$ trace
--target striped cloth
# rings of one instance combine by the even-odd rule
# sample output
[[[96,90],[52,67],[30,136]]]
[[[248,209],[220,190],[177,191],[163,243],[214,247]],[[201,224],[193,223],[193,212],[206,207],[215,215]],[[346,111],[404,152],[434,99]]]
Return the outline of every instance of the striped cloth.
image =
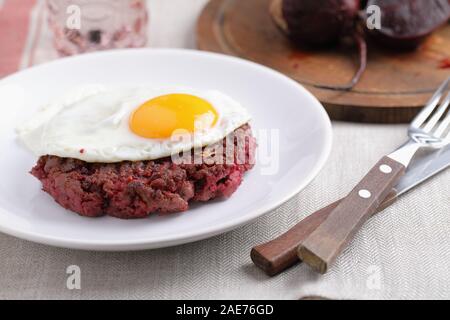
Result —
[[[38,44],[46,45],[46,41],[40,41],[43,36],[45,8],[45,1],[41,0],[0,0],[0,40],[0,78],[16,71],[33,65],[37,59],[44,61],[58,57],[51,45],[44,50],[39,50]],[[38,52],[42,55],[38,59]],[[50,36],[48,40],[51,44]]]

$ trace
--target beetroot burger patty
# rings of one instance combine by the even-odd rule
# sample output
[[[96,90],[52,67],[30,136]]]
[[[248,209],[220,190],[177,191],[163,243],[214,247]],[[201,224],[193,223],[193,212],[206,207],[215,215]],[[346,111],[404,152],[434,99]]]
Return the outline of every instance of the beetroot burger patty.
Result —
[[[242,181],[244,173],[253,167],[256,144],[249,125],[244,125],[220,143],[226,148],[227,142],[235,144],[231,155],[226,162],[223,154],[223,161],[208,162],[200,164],[191,164],[187,163],[175,164],[170,157],[152,161],[124,162],[108,164],[104,163],[89,163],[75,159],[52,156],[45,156],[41,157],[31,173],[42,182],[43,190],[50,194],[60,205],[83,216],[95,217],[107,215],[125,219],[146,217],[154,212],[167,213],[187,211],[190,201],[206,201],[220,197],[228,197],[236,191]],[[237,143],[238,139],[243,139],[244,143]]]

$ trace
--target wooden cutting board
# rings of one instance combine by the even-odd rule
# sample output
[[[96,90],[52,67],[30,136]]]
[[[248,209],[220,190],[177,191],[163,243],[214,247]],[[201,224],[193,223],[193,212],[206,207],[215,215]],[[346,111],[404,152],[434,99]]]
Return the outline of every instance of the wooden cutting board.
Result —
[[[199,19],[197,29],[197,44],[200,49],[242,57],[268,66],[281,72],[298,81],[314,94],[322,102],[333,119],[361,122],[394,123],[409,122],[430,97],[435,90],[450,74],[450,24],[444,27],[434,34],[415,52],[396,52],[387,50],[369,41],[369,61],[367,70],[358,85],[350,92],[321,89],[316,85],[337,85],[347,83],[353,76],[358,62],[356,49],[338,47],[320,51],[307,51],[294,48],[283,33],[274,22],[269,10],[272,0],[210,0]]]

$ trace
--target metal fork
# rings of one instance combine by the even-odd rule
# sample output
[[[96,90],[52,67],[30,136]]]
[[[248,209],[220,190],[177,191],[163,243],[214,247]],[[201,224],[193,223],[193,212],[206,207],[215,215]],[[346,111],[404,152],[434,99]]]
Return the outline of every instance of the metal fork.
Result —
[[[389,155],[390,158],[401,163],[407,168],[417,151],[421,148],[441,148],[450,143],[450,132],[447,132],[450,126],[450,113],[448,113],[450,101],[450,93],[449,91],[443,102],[439,104],[449,87],[450,83],[450,76],[436,92],[425,107],[412,122],[409,128],[408,132],[410,139],[407,143],[396,151]]]
[[[392,153],[382,158],[347,196],[330,214],[324,222],[312,233],[305,240],[298,250],[299,258],[319,273],[326,273],[329,267],[363,224],[371,216],[404,174],[406,169],[419,149],[426,148],[440,149],[450,144],[450,91],[450,77],[441,86],[411,124],[408,131],[409,141]]]

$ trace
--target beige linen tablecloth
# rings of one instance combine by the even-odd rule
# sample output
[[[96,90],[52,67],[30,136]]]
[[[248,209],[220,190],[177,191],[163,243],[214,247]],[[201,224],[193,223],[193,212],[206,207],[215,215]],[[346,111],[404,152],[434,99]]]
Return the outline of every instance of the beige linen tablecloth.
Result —
[[[276,210],[239,229],[204,241],[170,248],[137,252],[109,253],[68,250],[36,244],[0,234],[0,298],[54,299],[297,299],[308,296],[318,296],[341,299],[450,298],[450,169],[402,198],[394,205],[373,219],[364,227],[327,275],[318,277],[305,266],[297,266],[274,278],[269,278],[252,264],[249,255],[251,247],[283,232],[307,215],[346,194],[364,173],[383,155],[404,141],[406,125],[368,125],[334,122],[334,146],[327,164],[311,185],[294,198]],[[195,20],[206,0],[149,0],[151,14],[150,44],[156,47],[194,47]],[[44,31],[39,38],[34,58],[34,64],[49,59],[48,49],[49,35]],[[75,264],[81,268],[81,289],[68,290],[66,268]]]

